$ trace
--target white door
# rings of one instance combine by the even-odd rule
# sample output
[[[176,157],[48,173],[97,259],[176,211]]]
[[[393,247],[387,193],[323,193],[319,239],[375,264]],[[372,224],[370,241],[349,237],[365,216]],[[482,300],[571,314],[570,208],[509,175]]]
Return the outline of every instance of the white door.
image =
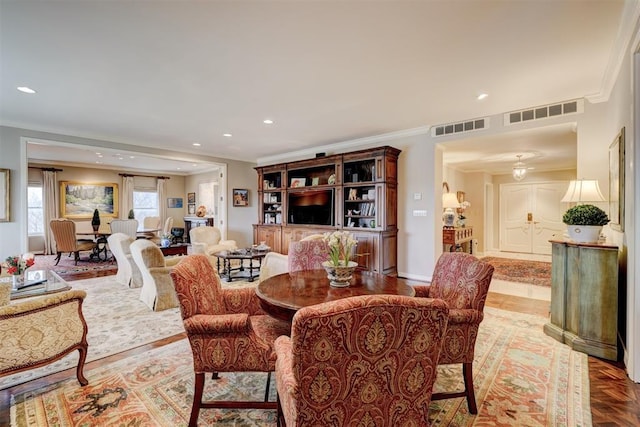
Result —
[[[551,182],[547,183],[507,184],[501,185],[500,194],[500,251],[542,254],[551,254],[551,245],[548,241],[555,236],[562,235],[565,228],[562,222],[562,216],[564,208],[561,200],[568,186],[568,182]]]

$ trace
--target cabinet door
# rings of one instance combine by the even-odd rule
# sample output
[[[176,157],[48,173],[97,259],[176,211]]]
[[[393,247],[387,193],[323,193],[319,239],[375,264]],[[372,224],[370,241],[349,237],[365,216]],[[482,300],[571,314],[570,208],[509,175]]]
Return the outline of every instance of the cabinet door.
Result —
[[[271,226],[258,226],[257,229],[257,240],[254,244],[260,244],[263,242],[270,247],[272,251],[281,252],[281,227]]]
[[[355,260],[358,264],[358,268],[370,271],[379,272],[379,267],[377,262],[379,237],[377,233],[373,233],[359,232],[354,230],[350,230],[358,243],[356,247],[356,255]]]

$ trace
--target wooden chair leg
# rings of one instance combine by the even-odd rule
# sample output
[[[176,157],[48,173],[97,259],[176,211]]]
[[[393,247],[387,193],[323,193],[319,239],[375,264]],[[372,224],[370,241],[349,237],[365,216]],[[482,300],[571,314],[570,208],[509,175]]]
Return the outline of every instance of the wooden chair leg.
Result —
[[[280,400],[278,394],[277,396],[277,427],[286,427],[286,422],[285,422],[283,413]]]
[[[473,381],[473,374],[472,363],[463,363],[463,374],[464,378],[466,395],[469,411],[470,413],[474,415],[478,413],[475,396]]]
[[[57,257],[55,259],[55,265],[57,266],[61,258],[62,252],[57,252]]]
[[[74,258],[76,267],[79,260],[80,256],[79,258],[79,251],[75,251],[77,252],[74,252]]]
[[[213,372],[212,375],[212,379],[215,380],[220,378],[219,375],[219,373],[215,372]]]
[[[269,398],[269,392],[271,377],[271,372],[268,372],[265,394],[264,399],[265,402],[268,402]]]
[[[86,359],[88,348],[88,344],[84,343],[79,349],[79,361],[76,370],[76,374],[78,381],[82,386],[86,386],[88,383],[88,381],[84,375],[83,371]]]
[[[200,405],[201,407],[205,379],[204,377],[204,373],[195,373],[194,392],[192,408],[189,423],[189,427],[197,427],[197,423],[199,415]]]

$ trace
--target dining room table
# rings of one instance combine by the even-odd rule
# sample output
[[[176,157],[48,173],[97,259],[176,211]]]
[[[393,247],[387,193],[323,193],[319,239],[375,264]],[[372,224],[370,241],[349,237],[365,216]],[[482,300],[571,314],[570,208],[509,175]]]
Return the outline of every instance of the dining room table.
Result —
[[[272,317],[290,322],[297,311],[304,307],[355,296],[383,294],[394,295],[415,296],[415,290],[407,280],[393,276],[366,271],[355,271],[348,287],[331,287],[325,270],[316,269],[284,273],[270,277],[260,282],[256,289],[256,294],[263,310]]]

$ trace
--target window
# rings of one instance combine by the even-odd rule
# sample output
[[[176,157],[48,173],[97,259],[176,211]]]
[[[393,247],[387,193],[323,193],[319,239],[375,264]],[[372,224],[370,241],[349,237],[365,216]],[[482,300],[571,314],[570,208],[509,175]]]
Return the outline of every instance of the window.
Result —
[[[41,186],[28,186],[28,197],[27,201],[28,217],[28,235],[44,235],[44,223],[43,200],[43,192]]]
[[[159,216],[159,211],[158,196],[156,191],[148,191],[134,190],[133,195],[133,206],[135,218],[138,222],[139,226],[143,224],[145,218],[149,216]]]

